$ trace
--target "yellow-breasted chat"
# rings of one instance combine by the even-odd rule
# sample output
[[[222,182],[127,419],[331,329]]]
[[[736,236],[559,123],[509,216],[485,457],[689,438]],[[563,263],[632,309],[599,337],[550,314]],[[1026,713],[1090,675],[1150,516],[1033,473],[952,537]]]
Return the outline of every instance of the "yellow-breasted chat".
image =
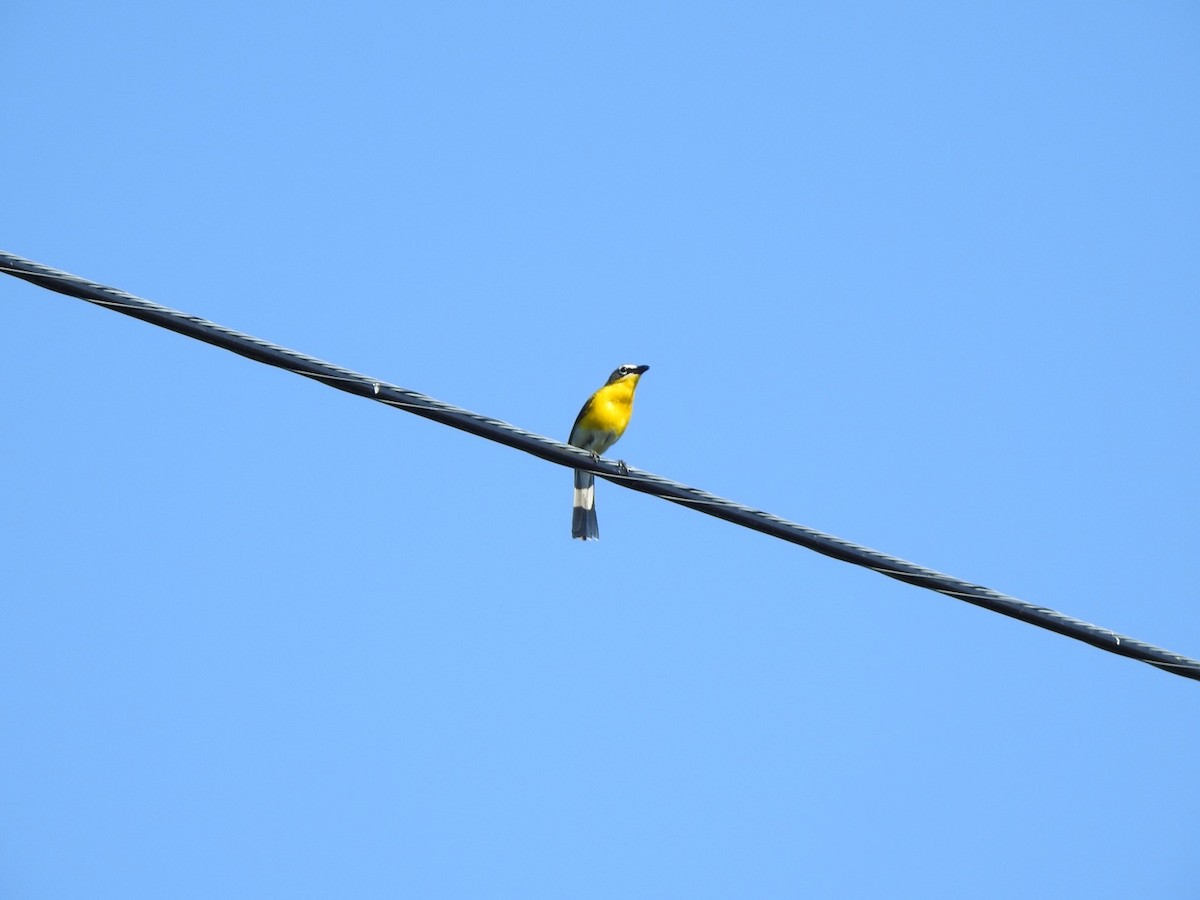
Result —
[[[585,403],[573,426],[567,443],[590,452],[597,458],[613,445],[624,433],[630,421],[634,395],[641,375],[649,369],[647,365],[623,364],[614,371],[603,386],[593,393]],[[572,537],[585,540],[599,538],[598,522],[596,518],[593,473],[575,469],[572,529]]]

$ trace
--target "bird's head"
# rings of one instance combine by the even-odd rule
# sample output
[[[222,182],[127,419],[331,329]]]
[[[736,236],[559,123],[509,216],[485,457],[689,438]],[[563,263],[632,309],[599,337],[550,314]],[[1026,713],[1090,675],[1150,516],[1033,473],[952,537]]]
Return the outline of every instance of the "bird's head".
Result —
[[[622,381],[629,381],[635,385],[642,374],[649,369],[649,365],[623,364],[616,369],[611,375],[606,383],[609,385]]]

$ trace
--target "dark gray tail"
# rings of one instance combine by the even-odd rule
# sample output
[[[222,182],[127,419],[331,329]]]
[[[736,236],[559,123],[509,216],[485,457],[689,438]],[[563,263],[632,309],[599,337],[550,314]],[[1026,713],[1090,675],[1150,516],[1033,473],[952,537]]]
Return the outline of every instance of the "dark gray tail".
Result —
[[[599,538],[598,522],[595,509],[594,474],[583,470],[575,470],[572,528],[572,537],[585,540]]]

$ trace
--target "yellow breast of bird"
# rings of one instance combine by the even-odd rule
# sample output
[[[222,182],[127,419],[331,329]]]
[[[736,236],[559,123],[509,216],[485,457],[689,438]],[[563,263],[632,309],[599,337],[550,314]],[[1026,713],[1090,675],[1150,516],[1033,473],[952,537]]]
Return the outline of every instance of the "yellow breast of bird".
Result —
[[[630,420],[633,394],[632,386],[619,383],[607,386],[596,393],[577,426],[578,430],[589,433],[588,449],[601,454],[623,434]]]

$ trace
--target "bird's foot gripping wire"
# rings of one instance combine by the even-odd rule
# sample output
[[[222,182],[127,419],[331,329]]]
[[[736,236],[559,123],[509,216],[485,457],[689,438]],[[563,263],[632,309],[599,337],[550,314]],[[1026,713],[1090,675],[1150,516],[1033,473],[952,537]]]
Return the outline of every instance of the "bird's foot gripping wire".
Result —
[[[629,476],[629,471],[627,465],[624,460],[617,460],[616,464],[621,474],[625,476]]]

